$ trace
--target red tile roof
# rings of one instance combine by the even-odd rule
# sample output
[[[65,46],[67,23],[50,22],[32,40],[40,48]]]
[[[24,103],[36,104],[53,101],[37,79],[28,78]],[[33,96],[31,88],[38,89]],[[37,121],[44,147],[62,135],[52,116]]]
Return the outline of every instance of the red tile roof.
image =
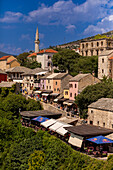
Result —
[[[8,56],[4,56],[0,58],[0,60],[5,60],[10,57],[10,55]]]
[[[112,60],[113,58],[113,57],[110,57],[109,60]]]
[[[11,62],[16,60],[17,59],[12,59],[8,61],[7,64],[11,63]]]
[[[37,53],[33,53],[29,55],[28,56],[28,57],[37,56]]]
[[[42,50],[36,54],[48,53],[58,53],[58,52],[52,49],[44,49],[46,50]]]

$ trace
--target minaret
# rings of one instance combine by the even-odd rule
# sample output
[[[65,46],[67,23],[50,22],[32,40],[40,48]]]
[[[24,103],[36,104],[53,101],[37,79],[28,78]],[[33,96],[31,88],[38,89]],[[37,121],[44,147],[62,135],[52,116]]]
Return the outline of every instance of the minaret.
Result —
[[[38,25],[37,27],[36,33],[35,46],[35,53],[38,53],[39,51],[39,42],[40,44],[39,38]]]

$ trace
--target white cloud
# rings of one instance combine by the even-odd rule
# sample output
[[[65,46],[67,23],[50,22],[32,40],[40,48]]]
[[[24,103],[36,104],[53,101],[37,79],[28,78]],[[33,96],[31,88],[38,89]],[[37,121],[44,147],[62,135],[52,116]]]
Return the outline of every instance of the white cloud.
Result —
[[[75,25],[73,25],[69,24],[71,25],[66,26],[66,32],[73,32],[75,29],[76,28]]]
[[[56,2],[51,6],[47,6],[43,4],[37,9],[29,12],[26,16],[19,12],[9,12],[11,11],[6,12],[3,18],[0,18],[0,22],[18,22],[19,20],[23,20],[27,22],[37,22],[44,25],[56,25],[58,24],[65,25],[65,26],[70,24],[71,25],[75,24],[78,22],[84,22],[88,21],[88,22],[92,23],[97,20],[106,16],[109,9],[108,8],[108,4],[110,7],[111,2],[108,0],[87,0],[83,3],[79,5],[75,3],[74,4],[72,0],[66,0],[68,1],[62,0],[60,0]]]
[[[22,20],[23,14],[19,12],[14,12],[8,11],[6,12],[5,13],[5,14],[3,18],[0,18],[0,22],[9,23],[13,23],[18,22],[21,18]]]
[[[95,25],[90,25],[84,30],[84,34],[87,35],[92,35],[100,33],[103,33],[113,30],[113,15],[110,15],[104,18],[99,22]]]

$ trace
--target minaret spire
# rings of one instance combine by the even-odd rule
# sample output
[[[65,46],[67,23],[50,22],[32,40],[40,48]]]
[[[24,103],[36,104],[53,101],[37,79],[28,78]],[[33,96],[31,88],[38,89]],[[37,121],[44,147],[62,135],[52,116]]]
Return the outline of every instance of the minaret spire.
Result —
[[[38,27],[37,25],[36,33],[35,46],[35,53],[38,53],[39,51],[39,42],[40,44],[39,37]]]

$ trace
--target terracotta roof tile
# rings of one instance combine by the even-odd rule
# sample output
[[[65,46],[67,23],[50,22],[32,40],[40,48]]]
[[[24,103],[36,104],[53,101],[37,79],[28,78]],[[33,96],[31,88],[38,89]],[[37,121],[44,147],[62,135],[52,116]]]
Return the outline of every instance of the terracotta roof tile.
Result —
[[[8,56],[4,56],[0,58],[0,60],[5,60],[10,57],[10,55]]]
[[[16,60],[17,61],[16,59],[12,59],[8,61],[7,64],[11,63],[11,62]]]
[[[52,49],[44,49],[46,50],[42,50],[36,54],[47,53],[58,53],[58,52]]]
[[[33,53],[27,56],[28,57],[37,56],[37,53]]]

